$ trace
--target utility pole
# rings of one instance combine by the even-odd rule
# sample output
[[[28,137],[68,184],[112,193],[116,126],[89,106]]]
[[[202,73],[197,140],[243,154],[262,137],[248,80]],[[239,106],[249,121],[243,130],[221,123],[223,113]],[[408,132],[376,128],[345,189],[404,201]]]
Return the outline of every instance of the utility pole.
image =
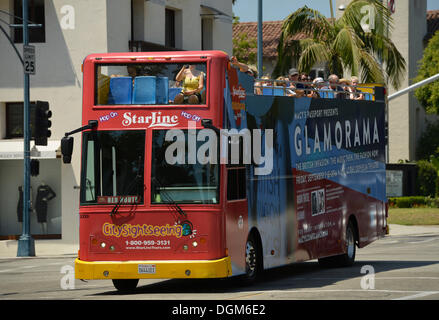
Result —
[[[23,67],[24,81],[24,160],[24,173],[23,196],[23,225],[22,234],[18,242],[17,257],[29,256],[35,256],[35,247],[34,240],[30,233],[30,140],[31,136],[30,127],[30,82],[29,80],[30,76]],[[23,48],[29,45],[28,20],[28,0],[22,0],[23,18]]]
[[[334,25],[335,23],[335,19],[333,5],[333,0],[329,0],[330,8],[331,18]]]
[[[262,5],[263,0],[258,0],[258,49],[257,56],[258,64],[257,62],[258,72],[258,78],[261,78],[263,75],[263,34],[262,27],[263,13],[262,15],[263,7],[263,3]]]

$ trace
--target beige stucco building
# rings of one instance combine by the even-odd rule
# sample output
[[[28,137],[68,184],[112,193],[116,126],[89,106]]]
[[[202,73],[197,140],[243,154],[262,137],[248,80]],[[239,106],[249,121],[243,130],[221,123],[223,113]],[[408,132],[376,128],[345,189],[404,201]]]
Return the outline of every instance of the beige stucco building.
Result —
[[[139,51],[220,49],[232,55],[232,1],[194,0],[30,0],[29,19],[36,23],[43,23],[44,27],[31,32],[31,43],[36,49],[36,74],[31,76],[30,101],[48,101],[53,112],[51,134],[48,147],[38,147],[33,154],[40,162],[40,175],[31,178],[32,198],[35,202],[37,188],[44,183],[50,186],[57,196],[49,202],[47,217],[47,229],[37,222],[35,212],[31,212],[31,232],[36,240],[36,255],[56,253],[74,253],[78,248],[80,160],[80,138],[76,135],[72,161],[70,165],[63,164],[59,154],[60,140],[66,132],[81,127],[82,81],[81,63],[87,55],[93,53]],[[18,221],[17,210],[19,199],[19,188],[23,183],[23,135],[22,131],[23,101],[23,69],[13,49],[4,34],[0,33],[0,224],[0,255],[15,255],[17,245],[16,236],[21,234],[21,227]],[[21,23],[8,14],[21,16],[21,0],[0,0],[0,23],[15,43],[19,51],[22,52],[21,35],[19,30],[15,31],[4,22]]]

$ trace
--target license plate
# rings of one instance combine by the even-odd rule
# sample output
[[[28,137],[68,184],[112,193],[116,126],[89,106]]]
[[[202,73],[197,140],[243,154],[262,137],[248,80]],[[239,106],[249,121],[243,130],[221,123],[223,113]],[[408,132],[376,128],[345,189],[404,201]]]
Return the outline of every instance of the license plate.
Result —
[[[156,272],[156,265],[148,264],[139,264],[138,267],[138,273],[141,274],[155,274]]]

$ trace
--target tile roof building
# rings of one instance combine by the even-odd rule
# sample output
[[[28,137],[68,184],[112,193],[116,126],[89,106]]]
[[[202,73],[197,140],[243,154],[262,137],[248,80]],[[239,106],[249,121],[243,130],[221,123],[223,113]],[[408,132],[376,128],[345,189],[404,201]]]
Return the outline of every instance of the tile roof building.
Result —
[[[423,55],[423,51],[429,40],[439,29],[439,10],[427,11],[427,0],[399,0],[394,15],[394,29],[392,35],[393,41],[406,60],[407,64],[407,72],[400,89],[406,88],[412,84],[413,79],[417,76],[418,64]],[[395,162],[399,160],[415,160],[416,148],[418,140],[425,128],[428,120],[436,118],[425,114],[424,110],[412,93],[400,97],[389,103],[389,147],[388,162]],[[271,74],[277,59],[277,48],[282,30],[282,21],[268,21],[263,23],[263,34],[264,74]],[[257,40],[257,22],[246,22],[233,25],[233,37],[246,33],[248,38]],[[337,0],[337,9],[342,5],[347,5],[351,0]],[[389,88],[389,95],[397,91],[393,88]],[[337,18],[341,17],[342,11],[337,11]],[[297,34],[297,39],[305,36],[302,34]]]

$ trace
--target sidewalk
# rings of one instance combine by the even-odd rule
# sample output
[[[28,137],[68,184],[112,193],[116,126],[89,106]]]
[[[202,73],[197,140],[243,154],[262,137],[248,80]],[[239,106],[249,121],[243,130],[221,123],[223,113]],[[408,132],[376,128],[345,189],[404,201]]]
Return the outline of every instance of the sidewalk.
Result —
[[[35,257],[47,257],[62,256],[69,255],[76,256],[79,248],[79,244],[73,244],[64,242],[61,240],[35,240]],[[0,242],[0,258],[17,258],[18,241],[16,240],[4,240]]]
[[[389,224],[390,232],[390,236],[410,235],[419,234],[439,234],[439,226],[436,225],[432,226],[408,226],[392,224]]]

